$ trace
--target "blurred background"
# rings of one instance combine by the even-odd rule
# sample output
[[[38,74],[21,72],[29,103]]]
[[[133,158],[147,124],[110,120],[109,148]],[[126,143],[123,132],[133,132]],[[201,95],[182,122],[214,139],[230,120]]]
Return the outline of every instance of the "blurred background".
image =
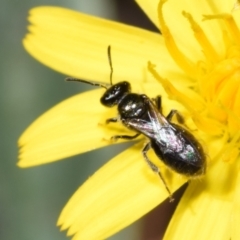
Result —
[[[60,0],[11,0],[2,0],[0,11],[1,46],[0,81],[1,132],[0,191],[0,239],[5,240],[49,240],[65,240],[70,239],[56,227],[56,222],[64,205],[80,185],[95,171],[107,161],[127,147],[126,143],[121,145],[94,151],[54,163],[26,169],[21,169],[16,166],[18,152],[17,143],[19,137],[22,133],[34,120],[51,107],[63,100],[86,89],[87,85],[79,84],[78,90],[74,84],[66,84],[64,76],[42,65],[30,56],[24,49],[22,45],[22,40],[27,30],[27,17],[29,9],[36,6],[45,5],[52,5],[61,6],[94,15],[150,29],[156,30],[151,23],[133,0],[70,0],[66,1]],[[109,239],[111,240],[126,239],[159,239],[160,233],[166,226],[161,221],[160,213],[154,212]],[[157,230],[149,230],[149,226],[154,227],[156,224]]]

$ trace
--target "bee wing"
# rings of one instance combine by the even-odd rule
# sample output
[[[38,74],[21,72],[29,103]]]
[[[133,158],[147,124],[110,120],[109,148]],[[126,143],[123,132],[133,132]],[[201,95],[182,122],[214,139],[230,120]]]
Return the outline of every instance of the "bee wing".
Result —
[[[125,120],[125,124],[129,127],[141,133],[150,138],[158,139],[160,131],[163,127],[165,127],[169,126],[169,124],[165,117],[163,116],[151,101],[148,97],[146,100],[146,105],[148,110],[147,113],[147,117],[143,119],[140,118],[130,119]]]
[[[152,138],[154,137],[154,133],[153,124],[152,126],[151,122],[141,119],[131,119],[129,120],[125,120],[125,124],[132,129],[134,129],[136,131],[141,133],[150,138]]]

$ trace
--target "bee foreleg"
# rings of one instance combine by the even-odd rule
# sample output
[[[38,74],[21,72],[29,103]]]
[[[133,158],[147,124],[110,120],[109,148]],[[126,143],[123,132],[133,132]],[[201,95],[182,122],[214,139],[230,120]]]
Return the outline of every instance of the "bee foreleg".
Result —
[[[111,122],[118,122],[119,120],[119,118],[117,117],[112,118],[106,119],[106,122],[107,124]]]

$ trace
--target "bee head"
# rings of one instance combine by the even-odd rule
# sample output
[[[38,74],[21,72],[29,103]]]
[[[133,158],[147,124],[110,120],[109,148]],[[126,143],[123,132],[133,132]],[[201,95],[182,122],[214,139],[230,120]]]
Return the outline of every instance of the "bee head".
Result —
[[[122,81],[109,87],[101,98],[100,100],[103,105],[109,107],[111,107],[117,105],[126,94],[130,93],[131,89],[130,83],[126,81]]]

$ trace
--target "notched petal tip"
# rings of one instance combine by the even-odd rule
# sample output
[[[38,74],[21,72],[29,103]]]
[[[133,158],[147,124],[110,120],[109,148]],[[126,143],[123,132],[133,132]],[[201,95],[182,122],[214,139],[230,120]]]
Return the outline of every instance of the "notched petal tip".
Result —
[[[47,163],[55,161],[89,151],[112,144],[111,137],[115,135],[123,134],[129,134],[129,130],[123,127],[122,124],[112,124],[106,125],[106,119],[116,115],[115,109],[108,110],[99,103],[99,99],[103,90],[99,89],[76,95],[60,103],[45,113],[29,126],[29,128],[23,133],[18,142],[20,150],[19,151],[19,160],[18,165],[21,167],[28,167]],[[119,143],[125,140],[123,140],[116,142]]]
[[[173,63],[168,55],[163,43],[161,35],[153,32],[91,16],[63,8],[53,7],[39,7],[31,10],[29,20],[31,25],[28,28],[30,33],[24,41],[24,47],[31,55],[42,63],[57,71],[61,72],[69,76],[76,77],[83,79],[104,82],[109,82],[109,66],[107,58],[107,46],[112,45],[112,51],[114,71],[114,79],[120,80],[124,79],[139,83],[139,81],[145,80],[146,59],[151,59],[155,62],[158,62],[160,58],[164,58],[165,61]],[[157,50],[161,51],[161,56]],[[169,67],[166,63],[164,67]]]
[[[75,193],[64,208],[60,216],[57,224],[64,230],[68,229],[68,235],[74,235],[74,239],[104,239],[130,224],[148,212],[164,200],[168,196],[165,187],[156,175],[148,167],[144,161],[141,154],[142,143],[138,144],[122,153],[110,161],[100,169],[81,186]],[[172,191],[174,191],[184,183],[184,180],[176,176],[169,177],[169,174],[167,180]],[[165,171],[163,170],[164,176],[167,176]]]
[[[100,90],[95,90],[74,96],[60,103],[48,111],[40,117],[23,133],[18,142],[20,149],[18,166],[23,167],[28,167],[54,161],[98,148],[104,146],[109,145],[110,141],[102,141],[102,137],[114,135],[111,128],[105,128],[99,125],[99,121],[102,121],[101,117],[106,115],[106,110],[98,103],[99,93],[103,90],[99,89]],[[89,104],[82,104],[86,102]]]

